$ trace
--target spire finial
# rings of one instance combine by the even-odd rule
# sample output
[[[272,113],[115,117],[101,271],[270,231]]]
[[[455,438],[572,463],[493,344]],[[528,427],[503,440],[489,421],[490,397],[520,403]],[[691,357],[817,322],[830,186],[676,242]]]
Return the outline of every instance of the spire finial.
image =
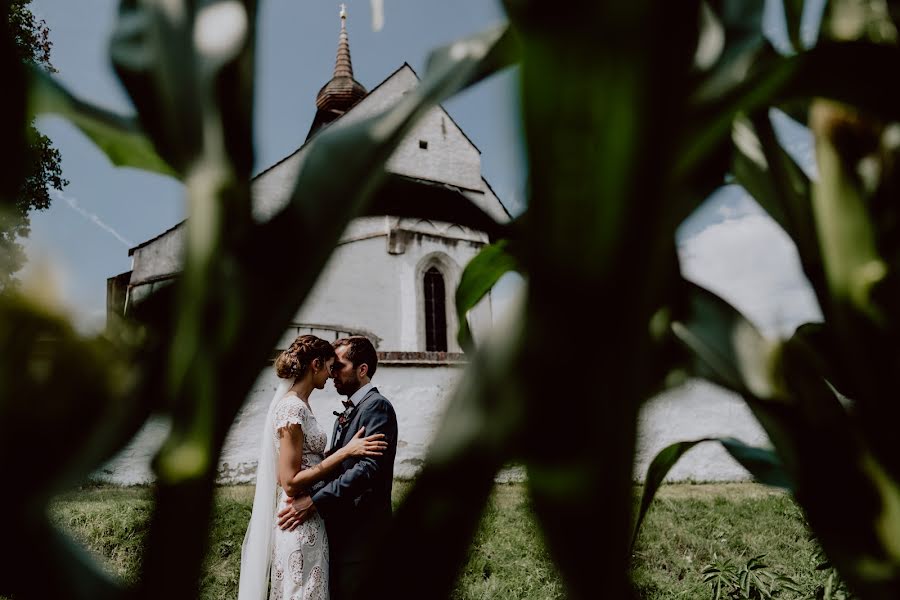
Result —
[[[339,35],[337,53],[333,77],[320,91],[316,100],[316,105],[320,110],[325,110],[332,114],[342,114],[348,110],[366,94],[366,89],[353,78],[353,71],[350,53],[349,38],[346,25],[347,15],[347,7],[343,2],[340,6],[341,29]]]
[[[341,26],[334,76],[339,77],[343,76],[353,78],[352,66],[350,57],[349,40],[346,24],[347,18],[346,4],[342,3],[340,12]]]

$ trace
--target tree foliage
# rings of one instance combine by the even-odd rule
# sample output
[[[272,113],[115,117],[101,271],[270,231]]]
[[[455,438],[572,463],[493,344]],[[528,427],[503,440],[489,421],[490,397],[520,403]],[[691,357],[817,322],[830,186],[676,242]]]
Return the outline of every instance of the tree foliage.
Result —
[[[46,210],[51,204],[51,190],[61,190],[69,183],[62,177],[61,156],[49,138],[38,131],[32,118],[18,123],[25,130],[19,135],[24,135],[25,143],[18,157],[11,160],[21,160],[22,164],[18,169],[13,163],[11,171],[20,173],[19,181],[0,197],[0,292],[15,284],[14,274],[23,267],[26,259],[20,240],[30,234],[30,212],[37,210]],[[8,29],[7,43],[11,42],[11,52],[4,60],[10,68],[20,71],[24,66],[35,65],[51,73],[56,71],[50,60],[52,46],[49,29],[45,21],[36,19],[29,7],[31,0],[12,0],[8,4],[5,22]]]

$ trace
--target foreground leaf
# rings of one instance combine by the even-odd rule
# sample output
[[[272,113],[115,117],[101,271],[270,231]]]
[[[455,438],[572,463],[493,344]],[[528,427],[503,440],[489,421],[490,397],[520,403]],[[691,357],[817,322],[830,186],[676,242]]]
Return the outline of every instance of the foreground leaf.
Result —
[[[782,467],[780,459],[773,450],[749,446],[733,438],[703,438],[698,440],[677,442],[666,447],[655,456],[648,468],[631,543],[631,549],[635,546],[644,518],[660,486],[668,473],[685,453],[697,445],[706,442],[717,442],[761,483],[772,486],[790,490],[794,485],[791,479]]]
[[[805,274],[812,284],[824,313],[829,314],[829,298],[812,209],[810,180],[799,166],[779,143],[769,117],[765,112],[759,112],[750,119],[740,116],[734,120],[732,132],[734,147],[732,171],[736,179],[785,231],[795,243]]]
[[[474,341],[468,326],[467,313],[476,306],[493,287],[502,276],[511,271],[520,269],[518,261],[514,255],[509,252],[510,244],[509,240],[501,240],[496,243],[485,247],[468,263],[462,275],[455,297],[459,325],[458,340],[461,347],[468,352],[474,348]]]
[[[805,1],[803,0],[782,0],[788,36],[795,51],[799,52],[803,50],[802,33],[802,19]]]
[[[900,69],[900,48],[892,45],[863,42],[824,42],[792,57],[783,57],[767,44],[758,51],[752,65],[732,86],[716,87],[705,83],[698,88],[693,97],[683,150],[675,164],[674,171],[680,177],[689,177],[714,154],[722,151],[722,142],[727,136],[735,117],[740,113],[752,114],[759,110],[773,106],[785,108],[791,114],[798,105],[806,106],[812,98],[821,97],[853,105],[885,121],[900,121],[900,87],[892,85],[880,87],[871,85],[871,81],[881,81],[884,72]]]
[[[30,72],[31,79],[30,106],[32,114],[56,114],[65,118],[81,130],[110,160],[116,166],[131,167],[174,177],[179,177],[174,169],[158,155],[152,143],[142,130],[137,119],[116,114],[78,99],[42,69],[33,67]]]
[[[672,325],[673,332],[694,354],[699,361],[695,364],[696,373],[738,393],[752,395],[758,399],[784,401],[783,394],[780,390],[774,369],[774,362],[777,357],[778,344],[762,336],[755,326],[729,304],[711,292],[695,284],[686,282],[689,293],[689,310],[682,320],[675,320]]]

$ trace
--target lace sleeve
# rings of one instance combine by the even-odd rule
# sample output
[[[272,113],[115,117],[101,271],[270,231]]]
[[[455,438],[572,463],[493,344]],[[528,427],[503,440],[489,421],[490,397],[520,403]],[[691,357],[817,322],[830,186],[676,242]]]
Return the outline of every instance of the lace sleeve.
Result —
[[[308,416],[308,409],[302,400],[295,396],[289,396],[284,398],[276,410],[274,418],[274,424],[276,432],[291,424],[300,425],[305,431],[305,426]]]

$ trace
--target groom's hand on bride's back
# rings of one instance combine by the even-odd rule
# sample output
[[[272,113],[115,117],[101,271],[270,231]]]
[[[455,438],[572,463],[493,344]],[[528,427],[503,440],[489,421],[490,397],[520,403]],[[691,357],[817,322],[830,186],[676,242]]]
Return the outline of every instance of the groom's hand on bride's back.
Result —
[[[295,498],[286,498],[286,505],[278,514],[278,526],[283,530],[291,531],[301,524],[309,519],[316,512],[316,508],[309,495],[302,495]]]

